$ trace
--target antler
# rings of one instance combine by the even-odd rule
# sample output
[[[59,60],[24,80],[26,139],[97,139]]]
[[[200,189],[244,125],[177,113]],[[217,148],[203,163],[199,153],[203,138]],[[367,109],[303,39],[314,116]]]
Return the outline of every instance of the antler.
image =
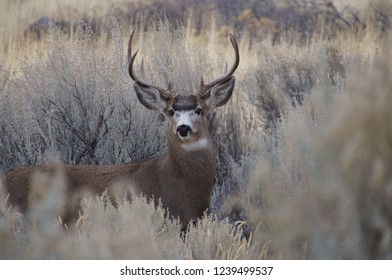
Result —
[[[133,70],[133,64],[139,50],[138,48],[134,54],[132,54],[132,43],[133,37],[136,27],[134,27],[131,33],[128,45],[128,70],[129,74],[133,81],[137,82],[140,85],[144,87],[156,89],[160,94],[168,99],[172,99],[175,96],[173,88],[171,83],[169,81],[169,84],[168,89],[163,89],[163,88],[152,85],[138,78],[135,74]]]
[[[233,74],[237,68],[239,64],[240,60],[238,44],[236,38],[233,34],[230,33],[230,40],[235,52],[235,59],[234,63],[229,71],[223,74],[222,76],[215,80],[209,83],[205,84],[203,78],[201,78],[200,87],[197,92],[196,96],[202,97],[212,88],[216,85],[224,82],[228,80]],[[226,63],[225,70],[227,70],[227,65]]]

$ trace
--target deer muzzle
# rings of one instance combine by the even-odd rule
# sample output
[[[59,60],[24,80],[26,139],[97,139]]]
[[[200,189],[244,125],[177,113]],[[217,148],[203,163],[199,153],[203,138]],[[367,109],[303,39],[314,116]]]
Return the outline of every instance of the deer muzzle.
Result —
[[[191,126],[185,125],[181,125],[177,127],[177,133],[182,137],[186,137],[190,136],[190,135],[192,131],[190,127]]]

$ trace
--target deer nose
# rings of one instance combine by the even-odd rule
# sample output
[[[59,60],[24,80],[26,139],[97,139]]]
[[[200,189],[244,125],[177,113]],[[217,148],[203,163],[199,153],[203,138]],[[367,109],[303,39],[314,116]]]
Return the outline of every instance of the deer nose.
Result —
[[[181,125],[177,127],[177,133],[181,134],[180,135],[180,136],[185,137],[190,135],[191,129],[188,125]]]

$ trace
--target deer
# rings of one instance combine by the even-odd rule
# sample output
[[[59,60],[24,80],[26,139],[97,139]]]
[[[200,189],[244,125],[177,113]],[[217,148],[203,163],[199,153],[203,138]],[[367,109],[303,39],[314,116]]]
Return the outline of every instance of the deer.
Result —
[[[234,74],[240,62],[239,50],[236,38],[233,34],[229,34],[231,43],[235,54],[234,62],[228,72],[226,62],[226,69],[222,76],[208,83],[201,78],[199,88],[193,94],[185,93],[177,94],[170,81],[165,89],[145,82],[136,75],[134,69],[134,62],[139,50],[132,52],[132,42],[135,31],[135,27],[131,33],[128,44],[128,70],[138,100],[146,109],[158,111],[168,119],[167,142],[167,154],[158,156],[138,162],[110,165],[77,165],[63,164],[62,168],[67,186],[67,199],[84,191],[99,195],[119,183],[125,183],[132,187],[132,194],[141,195],[149,199],[159,200],[162,206],[168,210],[170,217],[179,219],[182,230],[186,229],[189,224],[202,217],[209,206],[216,173],[216,156],[209,129],[207,116],[214,108],[225,105],[232,95],[235,84]],[[49,165],[38,165],[23,168],[12,172],[5,176],[5,188],[9,196],[8,204],[25,214],[29,208],[29,198],[31,178],[34,172],[54,172]],[[63,219],[64,223],[70,223],[77,220],[79,213],[78,208],[69,204],[66,208]]]

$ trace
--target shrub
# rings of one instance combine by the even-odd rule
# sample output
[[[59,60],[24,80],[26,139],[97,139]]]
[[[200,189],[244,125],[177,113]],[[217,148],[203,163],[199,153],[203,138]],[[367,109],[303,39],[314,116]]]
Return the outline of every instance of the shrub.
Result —
[[[352,28],[337,31],[336,36],[324,36],[313,26],[312,36],[305,40],[292,30],[279,33],[279,41],[257,34],[250,41],[245,24],[239,35],[241,62],[236,74],[236,89],[228,104],[209,115],[210,127],[218,158],[217,176],[210,207],[211,214],[192,225],[185,237],[180,235],[178,222],[167,218],[165,210],[142,198],[136,198],[131,204],[118,197],[115,208],[106,194],[100,197],[86,197],[83,201],[81,217],[76,225],[63,225],[58,217],[66,203],[63,198],[64,180],[61,170],[49,178],[37,173],[33,185],[31,214],[23,216],[6,207],[6,195],[0,191],[0,257],[8,259],[66,259],[71,258],[115,259],[130,258],[201,259],[301,258],[324,259],[391,258],[390,169],[391,165],[390,94],[391,67],[387,50],[391,43],[384,38],[386,25],[382,29],[371,25],[354,32]],[[50,27],[38,52],[21,60],[21,69],[13,73],[6,68],[0,71],[0,170],[7,172],[24,166],[46,163],[51,156],[70,164],[115,164],[143,159],[166,152],[166,124],[156,112],[150,112],[138,103],[126,71],[125,40],[115,19],[111,19],[110,36],[97,34],[85,23],[70,37],[54,26]],[[200,75],[207,81],[219,75],[226,59],[230,62],[233,54],[225,33],[228,29],[217,21],[199,26],[201,32],[195,32],[192,23],[173,25],[172,20],[161,19],[138,30],[135,44],[142,47],[136,62],[139,66],[143,57],[147,81],[164,87],[171,80],[177,92],[192,93],[198,88]],[[259,21],[262,13],[253,15]]]

